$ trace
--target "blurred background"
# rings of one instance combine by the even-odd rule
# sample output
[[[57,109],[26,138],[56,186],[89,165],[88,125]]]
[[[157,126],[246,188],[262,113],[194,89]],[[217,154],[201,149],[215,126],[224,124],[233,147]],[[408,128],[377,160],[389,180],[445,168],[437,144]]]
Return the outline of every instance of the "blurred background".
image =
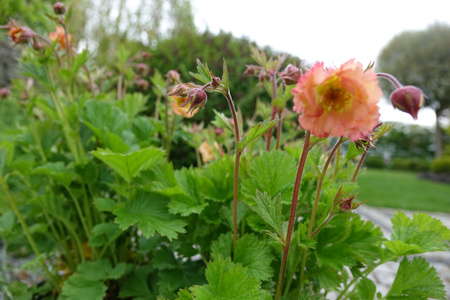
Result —
[[[411,195],[404,200],[409,209],[425,209],[450,212],[450,184],[450,128],[449,124],[450,92],[450,2],[441,0],[418,1],[392,0],[367,1],[347,0],[342,1],[246,0],[209,1],[205,0],[75,0],[63,2],[71,9],[68,27],[79,50],[88,49],[96,65],[104,66],[95,71],[101,73],[114,68],[117,52],[122,47],[134,54],[144,50],[152,55],[148,58],[149,78],[157,72],[165,74],[173,68],[179,72],[183,81],[192,80],[188,72],[195,70],[196,58],[208,63],[211,69],[221,73],[222,57],[227,59],[233,96],[244,115],[254,111],[256,100],[270,102],[269,97],[256,86],[257,78],[244,77],[245,65],[254,63],[250,55],[249,42],[254,44],[271,56],[288,53],[287,63],[309,67],[319,60],[329,67],[337,66],[353,58],[367,66],[374,61],[376,71],[392,73],[405,85],[415,85],[423,89],[428,98],[416,122],[408,115],[393,109],[387,100],[393,88],[388,82],[382,82],[385,96],[380,106],[381,120],[399,122],[395,129],[377,143],[377,149],[366,158],[367,174],[361,177],[361,184],[373,185],[376,181],[394,174],[393,182],[404,182],[405,186],[394,186],[401,194],[406,189],[417,188],[418,204],[411,204]],[[0,7],[0,24],[6,24],[10,16],[43,35],[55,30],[53,23],[44,15],[51,12],[53,1],[31,0],[26,1],[2,0]],[[19,57],[20,47],[12,48],[3,34],[0,39],[0,88],[10,85],[11,80],[19,76],[14,61]],[[3,129],[16,126],[20,117],[11,103],[0,102],[0,125]],[[227,111],[227,102],[214,100],[214,95],[209,99],[215,103],[196,115],[196,121],[210,122],[213,109]],[[423,197],[438,197],[436,207],[430,208],[430,201],[424,204]],[[150,88],[147,92],[150,110],[156,93]],[[431,179],[427,183],[438,185],[422,187],[416,184],[421,178]],[[386,195],[379,195],[379,205],[390,205]],[[371,204],[378,205],[375,199]]]

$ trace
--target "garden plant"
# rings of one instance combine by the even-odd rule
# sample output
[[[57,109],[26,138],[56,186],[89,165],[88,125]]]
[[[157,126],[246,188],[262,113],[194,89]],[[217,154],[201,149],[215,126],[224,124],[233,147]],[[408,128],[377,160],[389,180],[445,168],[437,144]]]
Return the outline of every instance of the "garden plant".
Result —
[[[0,134],[0,232],[7,256],[31,258],[20,268],[35,278],[28,284],[18,280],[3,261],[0,276],[0,289],[6,299],[244,299],[326,299],[332,292],[335,299],[445,299],[444,285],[434,268],[423,258],[409,255],[449,250],[450,232],[440,221],[420,212],[410,219],[400,211],[392,219],[393,234],[388,240],[373,223],[361,219],[357,209],[365,200],[358,198],[357,178],[366,155],[393,125],[379,123],[378,103],[382,96],[379,79],[391,81],[397,87],[390,97],[394,106],[416,118],[425,98],[418,87],[401,85],[391,74],[375,73],[372,65],[366,67],[352,59],[335,68],[327,68],[320,62],[309,68],[284,64],[286,55],[271,58],[250,44],[254,65],[248,65],[246,75],[259,77],[259,85],[273,100],[269,103],[258,102],[251,118],[244,117],[234,99],[225,57],[222,70],[210,70],[205,62],[198,61],[197,72],[182,80],[175,69],[149,73],[148,52],[130,53],[124,48],[117,49],[116,67],[110,71],[92,64],[90,52],[77,50],[66,25],[66,6],[58,1],[53,7],[55,14],[48,15],[55,23],[55,32],[40,34],[13,19],[2,27],[22,53],[19,65],[23,76],[1,92],[2,101],[15,101],[29,121]],[[385,262],[401,261],[389,292],[382,294],[370,278],[370,273]],[[212,124],[185,121],[206,105],[214,105],[208,98],[210,93],[219,93],[228,104],[229,111],[216,111]],[[175,140],[183,142],[198,157],[194,166],[174,168],[170,154]],[[154,89],[157,99],[148,99],[140,91]],[[146,110],[147,101],[155,101],[155,111]]]

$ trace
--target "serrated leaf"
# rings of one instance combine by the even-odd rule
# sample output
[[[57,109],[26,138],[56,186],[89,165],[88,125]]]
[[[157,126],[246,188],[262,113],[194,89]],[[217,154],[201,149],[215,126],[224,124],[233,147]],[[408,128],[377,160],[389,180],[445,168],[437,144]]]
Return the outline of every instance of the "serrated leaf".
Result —
[[[359,300],[373,300],[375,297],[376,291],[376,287],[374,283],[369,279],[365,277],[360,280],[356,286],[356,290],[359,296]]]
[[[204,208],[207,204],[200,193],[199,179],[199,175],[195,169],[191,168],[188,169],[184,168],[175,172],[175,177],[179,185],[185,193],[183,194],[175,195],[171,197],[171,200],[169,204],[169,209],[171,213],[178,213],[185,216],[195,213],[199,214]]]
[[[246,300],[258,300],[262,299],[264,294],[260,287],[260,282],[249,275],[246,269],[239,264],[233,264],[230,259],[224,259],[221,257],[207,265],[206,276],[209,285],[195,286],[191,288],[192,293],[196,300],[216,300],[223,299]]]
[[[111,223],[101,223],[94,226],[91,231],[91,235],[89,241],[89,245],[93,247],[99,247],[104,245],[107,241],[111,239],[120,232],[119,227],[117,224]]]
[[[133,271],[125,280],[120,290],[119,295],[120,298],[137,297],[145,297],[152,298],[149,296],[152,296],[147,279],[150,271],[149,267],[141,266]]]
[[[41,84],[46,87],[52,89],[52,87],[50,83],[50,80],[44,66],[33,62],[30,62],[26,63],[20,63],[20,67],[23,71],[23,74],[27,76],[31,77],[35,79]]]
[[[233,127],[227,117],[221,112],[219,112],[213,109],[213,110],[215,114],[215,120],[211,123],[217,127],[218,127],[230,130],[232,133],[233,131]]]
[[[225,92],[228,92],[229,90],[229,78],[228,71],[225,58],[223,58],[223,69],[222,82],[220,82],[224,85],[225,89]]]
[[[250,275],[255,278],[262,281],[269,280],[273,274],[273,270],[270,265],[274,258],[271,252],[270,246],[266,242],[259,240],[255,235],[252,234],[246,235],[238,239],[234,252],[233,259],[234,264],[241,263],[243,267],[247,267]],[[213,241],[211,248],[211,254],[213,258],[226,257],[231,257],[231,252],[233,243],[233,239],[231,233],[226,234],[222,234],[217,241]]]
[[[408,218],[403,212],[399,212],[392,218],[393,228],[393,232],[390,241],[385,242],[385,246],[392,251],[398,256],[423,253],[433,251],[442,251],[448,249],[448,242],[450,238],[450,230],[444,226],[441,221],[433,218],[423,213],[415,214],[412,219]]]
[[[228,226],[231,230],[233,227],[233,202],[229,202],[229,206],[222,206],[222,215],[225,219]],[[248,210],[248,208],[246,204],[238,200],[237,205],[237,220],[238,226],[240,223],[244,218]]]
[[[240,141],[237,146],[237,150],[239,151],[243,151],[247,145],[253,141],[258,138],[268,130],[279,121],[278,119],[272,120],[269,118],[259,123],[251,128],[250,129],[248,133],[243,140]]]
[[[108,143],[106,132],[109,132],[121,136],[123,131],[129,126],[129,120],[126,114],[119,109],[119,108],[108,102],[104,101],[89,100],[84,105],[81,112],[80,119],[106,146]]]
[[[151,147],[128,153],[129,154],[112,153],[108,151],[100,149],[96,151],[91,152],[94,156],[101,160],[110,167],[127,182],[131,182],[132,178],[138,176],[141,171],[151,168],[158,160],[164,156],[164,152],[162,150],[152,147]]]
[[[87,299],[96,300],[103,300],[106,295],[107,286],[102,282],[89,280],[80,275],[72,275],[64,284],[62,290],[62,295],[66,297],[67,300],[83,300]]]
[[[129,119],[131,124],[132,123],[135,117],[141,112],[145,109],[145,105],[147,101],[143,94],[139,93],[132,93],[134,94],[127,93],[124,98],[116,102],[116,106],[120,108],[122,112],[126,113],[128,117],[128,121]]]
[[[95,205],[99,211],[106,211],[111,212],[116,205],[117,203],[115,200],[107,198],[98,198],[94,200]]]
[[[168,212],[167,204],[168,202],[167,198],[153,193],[145,192],[140,192],[129,202],[120,204],[115,208],[113,212],[116,216],[115,222],[124,230],[137,223],[139,223],[139,228],[145,237],[150,237],[157,232],[163,236],[167,236],[171,240],[177,237],[177,233],[183,233],[184,229],[185,223]]]
[[[75,173],[65,167],[64,162],[49,162],[37,167],[33,171],[34,174],[44,175],[48,176],[61,184],[65,186],[69,186],[71,182],[75,179]]]
[[[256,190],[256,194],[253,198],[256,203],[256,207],[251,207],[257,214],[269,224],[278,235],[282,239],[286,238],[280,234],[282,234],[282,230],[281,228],[284,221],[282,214],[282,209],[283,205],[281,199],[281,195],[279,194],[273,198],[269,196],[267,192],[262,193]]]
[[[231,157],[227,156],[219,159],[205,166],[201,171],[201,175],[202,179],[201,183],[202,187],[200,191],[202,195],[209,199],[222,202],[231,199],[233,196],[234,172],[234,162]]]
[[[356,143],[350,142],[345,158],[347,160],[351,160],[360,155],[364,152],[362,149],[358,149],[355,144]]]
[[[287,203],[291,203],[293,190],[293,183],[295,179],[297,167],[297,163],[295,159],[284,152],[278,151],[269,151],[271,152],[266,152],[261,156],[251,161],[248,173],[248,178],[242,180],[242,192],[250,198],[256,194],[256,190],[267,192],[271,198],[281,194],[282,202]]]
[[[98,260],[91,262],[86,262],[79,265],[77,269],[77,274],[73,275],[66,281],[64,283],[62,290],[62,294],[71,300],[79,300],[86,299],[101,300],[105,298],[107,287],[103,282],[109,279],[118,279],[126,272],[126,263],[120,263],[114,268],[112,267],[110,262],[106,260]]]
[[[373,267],[375,261],[381,256],[380,247],[383,240],[383,235],[380,228],[374,226],[372,222],[368,221],[364,222],[359,215],[336,215],[330,222],[327,227],[323,228],[318,235],[318,241],[316,247],[316,256],[318,257],[320,264],[326,264],[337,269],[342,269],[344,265],[350,267],[355,265],[358,261]]]
[[[386,296],[386,299],[404,299],[425,300],[430,298],[437,299],[445,299],[446,292],[445,291],[445,287],[442,281],[439,277],[434,267],[431,267],[429,263],[422,257],[415,257],[411,262],[405,257],[400,263],[398,271],[393,284],[392,284],[391,288]]]
[[[242,264],[242,266],[247,267],[250,275],[257,279],[262,281],[269,280],[273,275],[273,270],[271,266],[271,263],[274,258],[272,254],[268,243],[259,240],[255,235],[251,234],[249,235],[245,235],[238,239],[234,253],[233,262]]]

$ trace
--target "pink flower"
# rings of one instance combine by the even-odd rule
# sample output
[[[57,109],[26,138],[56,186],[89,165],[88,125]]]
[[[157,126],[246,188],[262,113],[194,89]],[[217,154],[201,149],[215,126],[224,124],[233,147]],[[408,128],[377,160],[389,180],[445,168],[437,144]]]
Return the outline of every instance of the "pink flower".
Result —
[[[372,69],[364,70],[362,65],[352,59],[337,68],[324,69],[324,62],[318,63],[299,79],[297,85],[292,91],[294,98],[294,111],[300,114],[299,122],[302,127],[318,137],[325,137],[329,135],[339,137],[349,137],[353,142],[363,138],[376,127],[379,121],[378,103],[382,96],[382,92],[379,86],[377,77]]]

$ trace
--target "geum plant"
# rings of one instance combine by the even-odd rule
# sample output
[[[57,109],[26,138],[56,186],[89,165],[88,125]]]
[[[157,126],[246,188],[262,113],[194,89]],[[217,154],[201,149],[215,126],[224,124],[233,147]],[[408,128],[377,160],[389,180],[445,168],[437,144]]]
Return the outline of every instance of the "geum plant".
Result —
[[[366,70],[360,63],[350,60],[338,68],[325,68],[321,62],[309,70],[290,65],[283,69],[284,55],[272,60],[255,48],[251,51],[258,65],[248,65],[247,75],[257,75],[272,100],[269,108],[260,103],[253,117],[243,126],[243,117],[234,104],[225,59],[221,77],[214,76],[208,66],[198,61],[198,73],[191,73],[199,83],[179,83],[179,74],[171,70],[165,78],[157,72],[148,80],[148,70],[137,60],[148,55],[131,56],[124,48],[119,49],[115,76],[104,76],[107,71],[93,72],[88,51],[77,53],[65,25],[71,12],[48,16],[63,27],[48,39],[13,20],[5,27],[14,43],[33,44],[34,49],[24,49],[20,65],[29,84],[16,83],[8,97],[23,108],[30,122],[0,135],[0,183],[3,193],[0,199],[0,230],[8,254],[18,256],[34,252],[34,258],[21,268],[42,276],[35,285],[28,286],[3,272],[1,289],[6,298],[16,299],[325,299],[332,291],[337,299],[445,299],[444,287],[435,270],[422,258],[405,256],[449,249],[450,231],[439,221],[419,212],[411,219],[399,211],[392,220],[394,232],[389,240],[369,221],[363,221],[357,213],[358,202],[356,179],[365,155],[392,125],[379,123],[378,102],[382,96],[377,77],[389,78],[397,87],[391,98],[393,105],[415,117],[423,102],[423,93],[413,86],[402,87],[390,74],[376,74],[370,65]],[[180,116],[191,117],[207,102],[207,92],[222,94],[229,105],[231,120],[223,112],[216,112],[215,126],[183,128]],[[183,139],[190,145],[209,147],[196,167],[175,169],[168,154],[173,139]],[[369,277],[373,270],[384,263],[401,260],[397,274],[388,293],[382,295]],[[130,87],[149,89],[150,81],[158,97],[155,113],[143,114],[147,100],[141,93],[129,93]],[[295,114],[288,111],[292,97]],[[140,76],[133,85],[134,69]]]

